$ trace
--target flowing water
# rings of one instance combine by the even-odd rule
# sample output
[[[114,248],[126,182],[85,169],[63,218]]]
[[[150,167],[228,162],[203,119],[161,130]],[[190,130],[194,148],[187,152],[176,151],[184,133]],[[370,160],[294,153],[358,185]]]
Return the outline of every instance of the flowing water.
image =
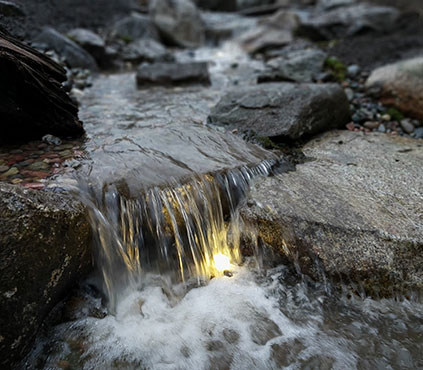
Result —
[[[86,148],[87,159],[78,173],[78,194],[89,207],[96,247],[95,261],[98,272],[70,296],[51,325],[38,340],[36,348],[24,366],[28,369],[142,369],[172,370],[246,369],[423,369],[423,305],[417,302],[390,299],[378,300],[338,293],[328,284],[317,283],[299,275],[288,265],[266,270],[261,262],[260,247],[253,225],[245,225],[239,216],[238,207],[244,201],[250,185],[256,177],[268,175],[275,160],[272,154],[246,143],[237,137],[212,130],[204,126],[210,107],[216,103],[224,88],[252,83],[254,69],[260,69],[232,44],[222,48],[198,50],[194,58],[211,60],[212,87],[162,88],[136,91],[133,73],[98,77],[84,98],[80,113],[88,133]],[[253,257],[243,258],[241,251],[247,247],[255,252]],[[182,53],[178,59],[190,59],[191,55]]]

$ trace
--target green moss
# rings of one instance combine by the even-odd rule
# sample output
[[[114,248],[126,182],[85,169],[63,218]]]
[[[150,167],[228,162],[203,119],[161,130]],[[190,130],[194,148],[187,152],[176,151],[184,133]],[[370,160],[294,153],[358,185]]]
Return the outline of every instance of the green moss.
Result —
[[[133,38],[131,36],[127,35],[121,35],[120,38],[127,44],[131,43],[133,40]]]
[[[266,149],[279,149],[279,146],[272,141],[269,137],[263,136],[257,136],[256,139],[259,144]]]
[[[386,113],[389,115],[390,115],[391,119],[398,122],[404,119],[405,118],[403,114],[401,112],[394,108],[389,108]]]
[[[344,63],[340,61],[335,57],[328,57],[325,61],[325,67],[331,71],[338,81],[344,81],[346,77],[347,68]]]

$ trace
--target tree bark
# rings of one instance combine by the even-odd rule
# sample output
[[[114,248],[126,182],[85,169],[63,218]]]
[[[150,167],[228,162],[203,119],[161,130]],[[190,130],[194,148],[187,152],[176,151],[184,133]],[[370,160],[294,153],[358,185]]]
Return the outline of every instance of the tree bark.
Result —
[[[45,55],[22,43],[10,36],[0,31],[0,143],[33,139],[39,139],[46,134],[50,134],[61,137],[74,137],[82,135],[84,131],[82,123],[78,118],[78,107],[70,98],[60,83],[66,80],[66,71],[58,64]]]

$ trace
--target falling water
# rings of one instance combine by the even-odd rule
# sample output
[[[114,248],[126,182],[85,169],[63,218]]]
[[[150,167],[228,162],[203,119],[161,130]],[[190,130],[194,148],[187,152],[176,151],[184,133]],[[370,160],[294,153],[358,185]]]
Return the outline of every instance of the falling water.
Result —
[[[109,309],[114,312],[119,298],[143,284],[144,273],[155,273],[171,275],[173,281],[184,281],[195,278],[198,285],[211,277],[222,275],[230,268],[231,264],[239,264],[241,260],[239,244],[240,240],[240,220],[237,210],[237,204],[244,198],[252,180],[258,176],[263,176],[269,173],[272,162],[266,161],[252,168],[243,167],[214,175],[198,176],[187,183],[161,188],[155,187],[135,198],[122,195],[115,186],[111,186],[98,193],[91,189],[87,197],[86,188],[82,193],[90,211],[90,219],[96,239],[97,265],[101,271],[104,283],[104,289],[109,301]]]

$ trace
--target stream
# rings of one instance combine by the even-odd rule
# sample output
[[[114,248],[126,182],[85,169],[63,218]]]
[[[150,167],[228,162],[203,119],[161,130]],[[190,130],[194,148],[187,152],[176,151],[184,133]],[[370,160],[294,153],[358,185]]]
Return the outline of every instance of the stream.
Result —
[[[276,159],[273,154],[245,142],[237,136],[222,133],[204,125],[210,108],[217,102],[224,87],[252,83],[254,71],[261,68],[261,63],[251,61],[233,45],[227,44],[219,48],[203,48],[192,54],[180,52],[179,60],[211,60],[212,87],[157,88],[136,90],[134,73],[99,76],[83,98],[80,116],[87,131],[85,146],[86,159],[75,177],[55,179],[60,185],[69,180],[81,199],[89,206],[96,248],[95,261],[98,273],[90,277],[63,305],[60,316],[39,338],[36,347],[24,366],[28,369],[241,369],[423,369],[423,307],[421,303],[401,298],[376,300],[335,291],[329,283],[318,283],[297,274],[288,266],[269,268],[263,261],[254,227],[243,223],[237,210],[255,179],[272,174],[271,168]],[[252,244],[253,256],[242,258],[241,251],[244,243]]]

